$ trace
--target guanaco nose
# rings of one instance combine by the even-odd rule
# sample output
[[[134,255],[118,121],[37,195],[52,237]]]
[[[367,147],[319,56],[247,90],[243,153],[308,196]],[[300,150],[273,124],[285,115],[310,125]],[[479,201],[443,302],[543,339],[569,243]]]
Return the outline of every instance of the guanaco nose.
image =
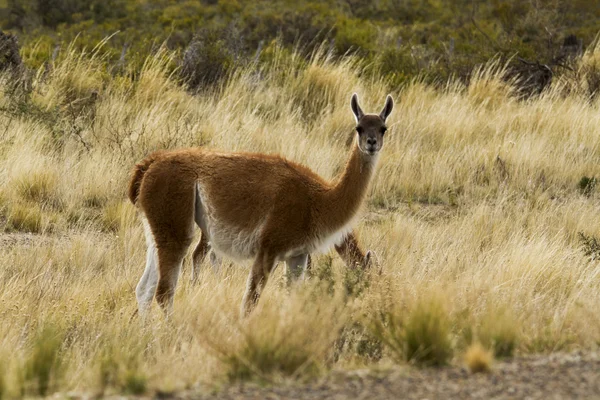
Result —
[[[376,145],[377,141],[377,139],[375,138],[367,138],[366,142],[367,142],[368,145],[372,145],[372,146]]]

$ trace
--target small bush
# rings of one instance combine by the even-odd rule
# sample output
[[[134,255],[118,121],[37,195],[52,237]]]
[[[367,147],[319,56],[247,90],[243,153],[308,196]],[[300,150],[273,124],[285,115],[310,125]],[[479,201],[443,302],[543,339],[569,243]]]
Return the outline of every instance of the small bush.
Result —
[[[591,177],[583,176],[580,180],[578,184],[578,188],[580,192],[584,195],[589,197],[593,192],[596,186],[597,182],[597,181],[595,177]]]
[[[335,290],[335,279],[333,269],[333,258],[330,256],[324,256],[319,259],[319,263],[313,266],[307,270],[307,275],[309,279],[316,279],[318,283],[317,286],[320,289],[324,291],[329,295],[333,295]]]
[[[60,352],[63,340],[61,333],[55,328],[51,326],[46,326],[34,337],[31,351],[22,368],[22,375],[23,381],[22,392],[41,396],[45,396],[53,391],[57,386],[65,367]]]
[[[369,278],[368,270],[360,267],[356,267],[352,268],[345,268],[344,272],[344,276],[343,283],[346,295],[351,297],[355,297],[359,296],[368,288],[370,283]]]
[[[465,362],[469,370],[473,373],[477,373],[488,372],[491,370],[491,366],[493,359],[493,355],[491,351],[483,347],[480,342],[475,342],[468,347],[465,354]]]
[[[580,242],[582,246],[583,251],[585,255],[592,258],[592,259],[596,259],[600,258],[600,241],[596,237],[587,235],[580,231],[578,234]]]
[[[108,200],[108,196],[106,194],[99,191],[90,191],[84,195],[83,202],[84,206],[94,208],[102,208],[106,204]]]
[[[223,30],[209,29],[204,29],[199,32],[185,50],[181,64],[180,76],[188,86],[193,91],[202,89],[206,87],[218,84],[232,71],[241,54],[242,43],[241,45],[239,34],[235,28],[230,27]]]
[[[17,37],[11,34],[6,34],[0,31],[0,71],[9,70],[16,71],[22,67],[22,60],[20,56],[20,48],[18,42]]]

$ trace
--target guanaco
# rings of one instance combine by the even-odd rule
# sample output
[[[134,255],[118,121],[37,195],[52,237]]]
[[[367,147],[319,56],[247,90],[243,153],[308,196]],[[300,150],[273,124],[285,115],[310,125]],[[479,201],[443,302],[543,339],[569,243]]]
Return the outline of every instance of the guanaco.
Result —
[[[364,114],[354,93],[351,99],[351,109],[356,120],[356,137],[344,170],[334,182],[328,182],[306,167],[275,155],[248,153],[224,153],[198,148],[154,152],[135,166],[129,186],[129,198],[141,211],[147,245],[146,268],[136,288],[139,314],[146,315],[154,296],[167,316],[172,312],[174,294],[184,256],[193,239],[194,224],[201,229],[202,235],[217,252],[235,260],[254,259],[248,278],[241,308],[242,314],[247,315],[255,306],[270,274],[278,261],[285,261],[289,278],[294,281],[303,276],[311,252],[327,250],[332,244],[343,244],[362,204],[373,176],[386,131],[386,120],[392,112],[394,102],[389,94],[380,114]],[[193,258],[201,257],[203,250],[197,248]]]

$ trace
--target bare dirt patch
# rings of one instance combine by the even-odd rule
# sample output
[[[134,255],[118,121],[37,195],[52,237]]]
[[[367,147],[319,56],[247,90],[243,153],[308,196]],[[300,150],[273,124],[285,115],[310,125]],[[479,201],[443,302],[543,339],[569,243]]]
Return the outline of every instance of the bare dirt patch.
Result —
[[[333,373],[321,381],[304,385],[293,384],[284,386],[262,387],[252,384],[237,384],[225,387],[221,391],[208,393],[201,389],[175,394],[173,398],[182,399],[222,400],[235,399],[415,399],[571,399],[577,398],[600,399],[600,353],[586,353],[576,353],[521,357],[510,361],[496,363],[489,374],[471,374],[463,367],[452,367],[437,369],[395,368],[383,371],[362,370],[358,371]]]

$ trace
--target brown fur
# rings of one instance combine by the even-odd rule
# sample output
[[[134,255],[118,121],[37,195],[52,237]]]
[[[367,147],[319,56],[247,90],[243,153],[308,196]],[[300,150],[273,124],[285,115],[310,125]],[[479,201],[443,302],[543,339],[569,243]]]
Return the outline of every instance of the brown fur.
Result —
[[[393,105],[389,96],[381,115],[364,115],[353,96],[353,110],[357,119],[357,139],[343,173],[335,182],[328,182],[306,167],[278,156],[249,153],[220,153],[198,148],[153,153],[135,167],[129,190],[130,199],[139,206],[147,220],[157,249],[159,278],[155,298],[166,311],[171,306],[180,266],[186,250],[192,241],[194,226],[200,214],[206,226],[202,233],[216,250],[235,258],[254,258],[243,303],[244,312],[249,312],[256,302],[276,262],[306,255],[328,243],[328,237],[336,236],[351,223],[361,206],[374,171],[378,151],[382,146],[385,120]],[[351,239],[340,248],[349,257],[356,257],[357,243]],[[194,258],[202,258],[206,253],[206,243],[201,243],[194,253]]]
[[[141,182],[145,173],[148,169],[150,165],[154,162],[156,156],[163,153],[161,152],[156,152],[151,154],[144,159],[135,166],[133,170],[129,185],[128,196],[130,200],[133,204],[136,204],[139,193]]]

